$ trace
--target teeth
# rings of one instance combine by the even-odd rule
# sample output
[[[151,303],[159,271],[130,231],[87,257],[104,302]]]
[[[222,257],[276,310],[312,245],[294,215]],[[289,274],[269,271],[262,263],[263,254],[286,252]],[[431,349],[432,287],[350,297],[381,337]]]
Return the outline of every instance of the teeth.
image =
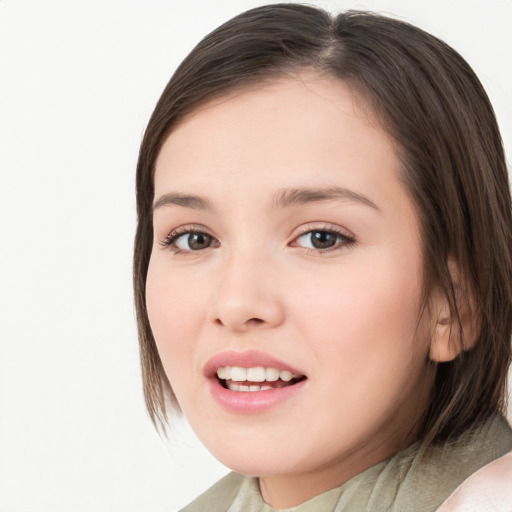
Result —
[[[280,374],[279,370],[272,368],[268,368],[265,370],[266,374],[266,380],[270,382],[277,381],[279,378]]]
[[[226,379],[226,375],[230,375],[231,373],[231,367],[227,366],[229,367],[222,367],[218,368],[217,372],[217,376],[221,379],[223,380]]]
[[[233,391],[246,392],[252,392],[263,391],[268,390],[273,388],[267,385],[250,385],[240,384],[229,380],[226,384],[228,388]]]
[[[247,380],[253,382],[261,382],[265,381],[266,373],[266,372],[265,368],[261,367],[256,367],[254,368],[248,368],[247,371]],[[235,380],[237,379],[232,379]]]
[[[238,367],[232,367],[231,370],[231,380],[237,381],[238,382],[242,382],[247,380],[247,372],[246,368]]]
[[[234,381],[238,383],[247,381],[252,382],[274,382],[280,379],[285,382],[289,382],[294,378],[298,378],[300,375],[294,375],[289,371],[283,370],[281,371],[275,368],[253,367],[249,368],[225,366],[227,367],[219,367],[217,371],[217,375],[221,380]],[[238,389],[241,391],[245,391],[245,389]],[[249,388],[249,386],[241,385],[245,387]],[[260,386],[252,386],[256,388]]]
[[[286,382],[289,382],[293,377],[292,373],[288,371],[281,371],[280,374],[280,379]]]

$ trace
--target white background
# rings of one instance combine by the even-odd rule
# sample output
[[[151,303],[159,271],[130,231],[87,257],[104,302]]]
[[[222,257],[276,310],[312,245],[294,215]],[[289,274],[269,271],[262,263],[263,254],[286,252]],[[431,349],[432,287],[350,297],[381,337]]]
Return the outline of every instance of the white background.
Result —
[[[243,0],[194,1],[182,2],[147,0],[0,0],[0,424],[0,512],[88,512],[175,511],[228,471],[207,454],[183,423],[177,426],[170,443],[163,443],[146,417],[142,396],[131,284],[131,256],[135,221],[134,170],[140,140],[153,106],[175,67],[204,35],[231,16],[263,2]],[[310,2],[330,9],[365,8],[395,14],[443,38],[463,54],[482,79],[497,112],[509,159],[512,149],[512,0],[370,0],[362,2]]]

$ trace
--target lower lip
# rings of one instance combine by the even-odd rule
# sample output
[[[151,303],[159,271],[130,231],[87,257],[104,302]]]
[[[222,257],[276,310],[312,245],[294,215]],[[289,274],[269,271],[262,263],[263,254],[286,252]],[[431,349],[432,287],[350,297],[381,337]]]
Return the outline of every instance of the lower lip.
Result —
[[[297,395],[304,387],[306,379],[295,384],[280,388],[274,388],[269,390],[248,392],[232,391],[223,387],[217,379],[209,379],[210,391],[215,401],[228,411],[240,414],[251,414],[263,412],[279,405]]]

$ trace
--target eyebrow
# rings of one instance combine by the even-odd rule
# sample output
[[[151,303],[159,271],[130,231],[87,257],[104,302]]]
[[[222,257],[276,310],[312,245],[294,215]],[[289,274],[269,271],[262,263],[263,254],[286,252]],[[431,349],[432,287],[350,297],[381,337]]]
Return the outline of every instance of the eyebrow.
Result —
[[[381,209],[372,201],[367,197],[357,192],[346,188],[333,186],[325,188],[304,188],[284,189],[277,192],[273,195],[272,205],[276,208],[284,208],[302,205],[319,202],[335,201],[337,200],[360,203],[381,212]]]
[[[179,193],[175,192],[171,192],[160,196],[154,203],[152,207],[153,211],[164,206],[179,206],[193,209],[204,210],[211,210],[213,209],[210,201],[199,196]]]
[[[280,209],[320,202],[339,201],[357,202],[370,207],[381,213],[380,208],[372,201],[364,195],[349,189],[341,187],[328,187],[326,188],[290,188],[280,190],[273,194],[272,203],[272,207]],[[154,211],[164,206],[177,206],[199,210],[213,210],[213,206],[209,200],[200,196],[180,193],[176,192],[172,192],[160,196],[154,203],[152,209]]]

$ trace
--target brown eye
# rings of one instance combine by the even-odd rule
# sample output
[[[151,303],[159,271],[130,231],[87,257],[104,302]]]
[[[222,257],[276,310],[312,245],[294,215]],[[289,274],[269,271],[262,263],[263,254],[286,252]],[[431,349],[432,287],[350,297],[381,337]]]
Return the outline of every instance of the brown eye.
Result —
[[[354,243],[354,239],[342,233],[333,230],[323,229],[316,230],[311,230],[303,234],[296,238],[291,246],[300,247],[310,250],[315,250],[320,252],[352,245]]]
[[[208,248],[208,247],[212,246],[214,239],[209,235],[205,233],[199,232],[190,232],[181,235],[176,238],[173,243],[178,249],[188,251],[196,251]]]
[[[339,236],[335,233],[330,232],[326,231],[313,231],[309,233],[311,246],[317,249],[326,249],[334,246],[338,242]]]

